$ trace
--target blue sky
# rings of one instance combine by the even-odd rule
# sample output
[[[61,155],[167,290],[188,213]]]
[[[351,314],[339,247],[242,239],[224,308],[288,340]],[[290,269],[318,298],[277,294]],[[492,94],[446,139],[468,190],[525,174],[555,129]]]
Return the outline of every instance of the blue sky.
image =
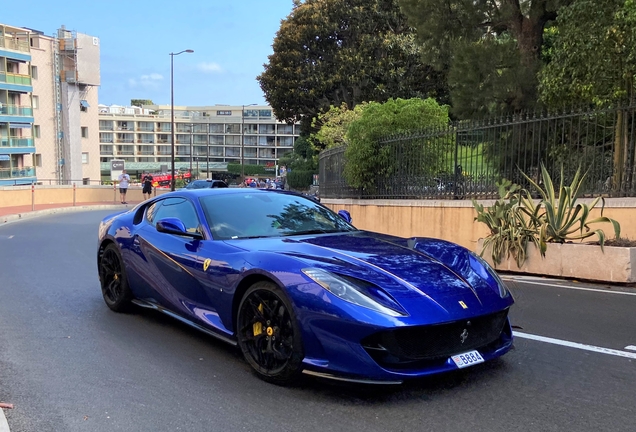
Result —
[[[264,95],[255,77],[263,71],[263,66],[272,50],[272,42],[281,22],[292,10],[292,0],[188,0],[183,2],[159,0],[114,0],[108,1],[66,0],[59,2],[48,0],[32,0],[28,2],[2,1],[0,23],[36,29],[52,36],[62,24],[71,30],[99,37],[101,45],[101,86],[99,92],[99,103],[127,105],[132,98],[151,99],[157,104],[170,104],[170,53],[193,48],[194,54],[185,53],[174,57],[175,105],[253,104],[265,104]]]

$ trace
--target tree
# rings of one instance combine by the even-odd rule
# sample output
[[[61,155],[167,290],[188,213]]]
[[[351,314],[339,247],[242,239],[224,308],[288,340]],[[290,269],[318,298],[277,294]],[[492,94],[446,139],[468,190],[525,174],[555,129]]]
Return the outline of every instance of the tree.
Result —
[[[331,106],[328,111],[319,114],[312,122],[312,128],[318,132],[312,133],[310,137],[315,148],[318,152],[324,149],[345,145],[347,140],[346,135],[352,122],[360,118],[364,109],[369,104],[363,103],[358,105],[353,109],[348,109],[346,104],[342,103],[339,107],[335,106]]]
[[[131,99],[131,106],[136,106],[141,107],[144,105],[154,105],[154,104],[152,100],[144,99]]]
[[[278,162],[280,166],[285,166],[293,170],[306,171],[317,171],[317,162],[315,158],[316,153],[308,139],[304,136],[300,136],[295,140],[293,152],[288,153],[281,157]]]
[[[557,31],[550,57],[550,62],[540,74],[540,94],[543,101],[551,107],[561,107],[565,105],[588,105],[592,104],[602,106],[633,95],[636,70],[636,7],[634,0],[608,0],[601,2],[590,0],[579,0],[561,10],[557,22]]]
[[[537,74],[541,66],[541,54],[544,30],[549,21],[556,19],[558,8],[575,0],[398,0],[409,21],[418,30],[418,40],[422,43],[425,60],[447,74],[454,112],[464,118],[482,114],[490,110],[503,107],[518,110],[529,108],[535,103],[537,94]]]
[[[286,121],[303,121],[303,132],[308,132],[312,119],[320,112],[345,103],[350,110],[363,101],[385,101],[392,97],[434,96],[440,98],[445,97],[445,87],[440,75],[421,61],[421,47],[415,41],[415,35],[398,6],[396,0],[307,0],[303,2],[295,2],[291,13],[281,24],[273,43],[273,54],[269,56],[264,72],[257,77],[266,99],[279,119]]]
[[[363,111],[360,118],[351,123],[347,136],[349,143],[345,151],[345,164],[344,173],[349,185],[353,187],[371,189],[376,187],[377,179],[385,180],[400,177],[396,175],[404,170],[425,176],[427,170],[433,170],[440,166],[439,161],[448,149],[435,143],[414,139],[405,143],[396,152],[391,143],[381,143],[382,139],[388,136],[408,132],[414,132],[419,130],[441,128],[447,126],[449,121],[447,106],[440,106],[432,97],[426,100],[413,98],[408,100],[400,99],[391,99],[384,103],[371,102]]]
[[[601,3],[591,0],[577,0],[574,4],[561,10],[558,22],[558,30],[550,62],[540,76],[541,82],[541,96],[546,103],[552,106],[561,106],[565,104],[590,104],[606,106],[621,99],[634,98],[634,79],[636,72],[636,4],[634,0],[607,0]],[[614,127],[613,182],[614,188],[620,188],[631,182],[635,154],[630,154],[628,139],[628,129],[630,125],[630,116],[626,111],[618,110]]]

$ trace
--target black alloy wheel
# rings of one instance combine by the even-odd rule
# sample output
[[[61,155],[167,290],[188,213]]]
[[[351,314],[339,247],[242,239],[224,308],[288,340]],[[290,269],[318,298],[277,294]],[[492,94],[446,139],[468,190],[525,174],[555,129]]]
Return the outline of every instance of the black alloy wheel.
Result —
[[[115,244],[110,244],[105,249],[101,257],[99,267],[101,287],[104,300],[108,307],[115,312],[124,312],[130,310],[132,295],[128,285],[124,266],[118,249]]]
[[[237,320],[238,342],[245,358],[261,379],[272,383],[282,385],[289,385],[299,378],[303,356],[302,339],[295,314],[285,293],[277,286],[271,282],[263,281],[255,284],[247,290],[240,303]]]

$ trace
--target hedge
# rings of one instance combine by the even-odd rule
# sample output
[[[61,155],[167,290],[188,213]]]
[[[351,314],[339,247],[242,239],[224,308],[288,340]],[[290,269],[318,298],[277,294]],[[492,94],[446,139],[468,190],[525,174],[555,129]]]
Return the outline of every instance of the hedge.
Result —
[[[316,173],[312,171],[294,170],[294,171],[287,173],[287,182],[291,189],[296,189],[303,190],[307,189],[312,185],[313,181],[313,177]]]

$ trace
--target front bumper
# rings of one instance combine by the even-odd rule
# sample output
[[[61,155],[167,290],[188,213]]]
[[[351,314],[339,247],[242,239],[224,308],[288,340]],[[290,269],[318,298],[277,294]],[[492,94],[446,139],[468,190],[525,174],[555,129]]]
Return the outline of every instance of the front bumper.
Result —
[[[482,316],[473,319],[471,331],[477,336],[470,343],[467,339],[460,343],[448,342],[449,335],[460,336],[466,320],[449,323],[439,326],[422,326],[434,331],[418,332],[416,328],[400,328],[375,331],[365,337],[355,340],[348,340],[341,333],[319,325],[312,328],[322,347],[320,358],[308,356],[303,360],[305,374],[346,381],[379,384],[397,384],[409,379],[458,370],[451,356],[477,349],[486,362],[499,357],[511,349],[513,345],[512,331],[506,310],[492,315],[493,320],[484,320]],[[387,333],[408,331],[411,336],[421,334],[423,343],[418,347],[411,337],[407,344],[403,340],[396,343],[395,338],[386,337]],[[476,322],[482,317],[482,324],[481,338],[476,330]]]

